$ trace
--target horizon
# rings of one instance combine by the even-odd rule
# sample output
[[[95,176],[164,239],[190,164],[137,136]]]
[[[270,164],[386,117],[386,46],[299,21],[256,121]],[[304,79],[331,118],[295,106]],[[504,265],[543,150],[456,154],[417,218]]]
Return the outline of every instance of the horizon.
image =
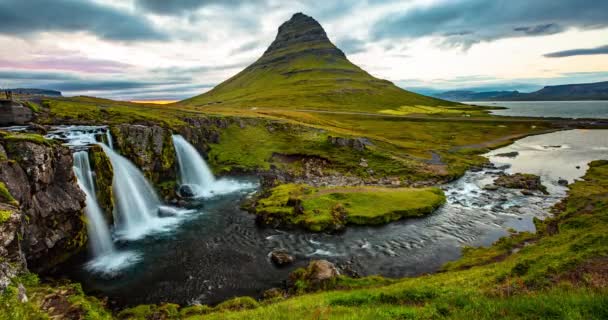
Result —
[[[25,87],[58,90],[67,95],[86,95],[129,101],[172,101],[184,99],[207,91],[257,60],[274,39],[279,25],[298,12],[312,16],[323,26],[332,42],[346,54],[349,60],[379,78],[386,79],[405,89],[425,94],[456,90],[489,91],[497,90],[531,92],[548,85],[608,81],[608,3],[581,4],[577,1],[538,1],[532,4],[520,1],[486,3],[480,0],[456,1],[383,1],[372,4],[362,1],[330,3],[315,7],[309,0],[286,5],[264,0],[254,5],[243,2],[190,1],[160,2],[152,0],[114,1],[55,1],[52,5],[40,0],[27,1],[1,0],[0,5],[0,88]],[[33,19],[25,14],[33,10],[44,12]]]

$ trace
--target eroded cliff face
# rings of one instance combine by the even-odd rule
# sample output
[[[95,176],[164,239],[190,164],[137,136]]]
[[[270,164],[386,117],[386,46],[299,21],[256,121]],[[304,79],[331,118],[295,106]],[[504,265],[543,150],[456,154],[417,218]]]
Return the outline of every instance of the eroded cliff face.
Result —
[[[113,187],[112,189],[113,179],[113,168],[110,159],[99,145],[93,145],[89,150],[89,156],[91,163],[92,170],[95,172],[95,188],[97,201],[100,207],[104,212],[107,221],[108,221],[111,225],[114,219],[113,214],[114,204]]]
[[[175,182],[177,178],[177,164],[175,150],[172,141],[172,134],[171,130],[155,125],[150,126],[126,124],[121,124],[116,126],[111,127],[111,133],[114,138],[114,147],[118,150],[120,154],[127,158],[134,163],[155,186],[165,198],[175,197]]]
[[[10,285],[12,278],[26,268],[26,262],[21,250],[19,239],[19,235],[23,233],[22,226],[22,215],[18,208],[4,203],[0,203],[0,293]]]
[[[0,179],[8,194],[2,201],[6,205],[12,205],[13,214],[20,217],[21,225],[18,229],[22,230],[21,250],[26,258],[29,268],[35,271],[44,270],[61,262],[84,247],[87,239],[83,210],[85,205],[85,194],[78,188],[73,170],[73,160],[71,152],[68,148],[33,135],[3,134],[0,138],[6,156],[0,162]]]

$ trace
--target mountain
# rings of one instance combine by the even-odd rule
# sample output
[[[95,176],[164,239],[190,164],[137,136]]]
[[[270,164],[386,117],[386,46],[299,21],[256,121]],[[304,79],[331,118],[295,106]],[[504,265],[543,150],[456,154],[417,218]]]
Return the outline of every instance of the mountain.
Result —
[[[59,97],[63,94],[59,91],[43,89],[29,88],[15,88],[11,89],[1,89],[10,91],[14,94],[29,95],[37,95],[48,96]]]
[[[537,91],[529,93],[521,93],[517,91],[497,91],[485,92],[463,91],[448,91],[434,95],[435,97],[453,101],[550,101],[583,100],[608,100],[608,81],[603,82],[580,84],[571,84],[551,86],[547,86]]]
[[[260,58],[252,64],[231,78],[220,84],[207,93],[179,102],[181,104],[196,106],[263,107],[372,111],[382,110],[407,105],[446,106],[455,105],[454,103],[421,95],[401,89],[389,81],[376,78],[349,61],[344,53],[331,42],[321,25],[311,17],[297,12],[287,21],[280,26],[276,38]]]

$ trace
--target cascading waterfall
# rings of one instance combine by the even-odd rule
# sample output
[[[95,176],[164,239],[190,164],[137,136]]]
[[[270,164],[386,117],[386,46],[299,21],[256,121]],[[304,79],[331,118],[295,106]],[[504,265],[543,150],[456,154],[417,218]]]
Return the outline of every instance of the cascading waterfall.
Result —
[[[106,136],[107,144],[110,149],[114,149],[112,136],[110,131],[109,127],[107,127],[105,132]]]
[[[96,199],[95,194],[93,175],[90,166],[88,151],[79,151],[74,153],[74,169],[79,185],[86,195],[86,206],[85,211],[88,221],[87,222],[88,233],[93,255],[95,257],[114,253],[115,249],[112,241],[110,232]]]
[[[173,135],[172,137],[178,161],[180,174],[180,185],[187,186],[193,191],[196,197],[207,197],[234,192],[238,190],[251,188],[255,186],[250,183],[241,183],[236,181],[224,179],[216,180],[208,165],[195,148],[180,135]]]
[[[114,245],[109,228],[103,216],[102,211],[98,204],[95,194],[95,188],[93,176],[90,166],[89,156],[87,151],[78,151],[73,154],[74,160],[74,170],[79,186],[86,196],[86,202],[85,212],[87,219],[87,230],[93,258],[86,266],[90,270],[103,273],[110,273],[122,268],[135,262],[139,259],[138,255],[130,252],[118,252]]]
[[[139,170],[128,160],[111,149],[107,145],[101,144],[104,151],[111,161],[114,170],[113,187],[113,193],[115,198],[116,206],[115,232],[118,237],[131,240],[137,239],[153,231],[164,231],[169,225],[173,224],[178,220],[174,217],[159,217],[159,212],[169,215],[178,215],[180,211],[162,204],[154,189]]]

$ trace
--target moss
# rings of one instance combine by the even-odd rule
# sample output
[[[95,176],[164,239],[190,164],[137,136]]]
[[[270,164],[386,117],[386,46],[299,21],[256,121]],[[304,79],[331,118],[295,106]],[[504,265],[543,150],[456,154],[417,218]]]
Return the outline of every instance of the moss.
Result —
[[[95,172],[95,184],[96,196],[100,207],[104,210],[106,218],[111,222],[113,218],[114,199],[112,186],[113,182],[113,168],[110,160],[101,147],[97,145],[90,147],[89,152],[92,168]]]
[[[213,310],[222,311],[234,311],[252,309],[259,307],[259,303],[254,299],[246,296],[247,297],[237,297],[223,302],[216,306]]]
[[[12,132],[4,132],[0,131],[0,138],[1,138],[8,142],[19,142],[23,141],[50,146],[56,143],[53,140],[45,139],[42,135],[30,133]]]
[[[41,110],[41,109],[40,105],[34,102],[30,101],[23,102],[27,107],[31,109],[31,111],[35,113],[39,113]]]
[[[9,220],[13,212],[8,210],[0,210],[0,224],[1,224]]]
[[[158,305],[142,305],[132,308],[121,311],[118,315],[119,319],[135,319],[139,320],[154,319],[179,319],[180,314],[179,311],[179,305],[168,303]]]
[[[345,224],[383,224],[407,217],[417,217],[426,215],[431,213],[445,202],[445,197],[439,188],[392,188],[370,187],[318,188],[295,184],[284,184],[269,190],[268,196],[259,200],[254,209],[265,224],[273,225],[300,226],[312,231],[334,230],[343,228]]]
[[[7,203],[14,206],[18,206],[19,205],[18,201],[14,198],[8,189],[4,182],[0,181],[0,201]]]

